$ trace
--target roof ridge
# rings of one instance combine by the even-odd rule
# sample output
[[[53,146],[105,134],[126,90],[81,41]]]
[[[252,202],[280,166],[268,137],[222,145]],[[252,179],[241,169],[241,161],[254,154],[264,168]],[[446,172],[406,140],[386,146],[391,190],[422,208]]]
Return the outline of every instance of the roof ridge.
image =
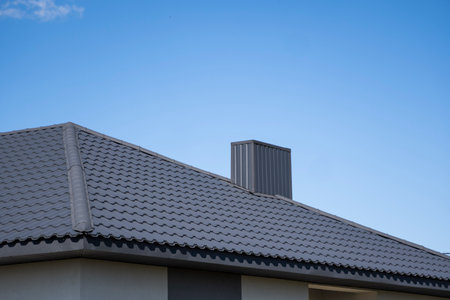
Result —
[[[365,230],[378,235],[398,242],[417,249],[422,250],[434,255],[439,256],[446,259],[450,259],[450,257],[444,254],[439,252],[423,246],[397,237],[391,235],[377,230],[363,225],[324,211],[299,202],[293,200],[280,195],[274,195],[276,196],[261,194],[256,195],[280,199],[296,205],[308,210],[315,212],[322,215],[333,219],[353,226],[357,228]]]
[[[155,156],[162,159],[176,164],[193,170],[202,173],[230,183],[231,181],[229,178],[210,172],[176,160],[160,154],[131,143],[109,136],[93,130],[79,125],[78,124],[70,123],[77,128],[84,131],[97,136],[108,139],[112,141],[132,148],[144,153]]]
[[[69,185],[69,191],[71,204],[72,220],[72,227],[75,231],[84,232],[92,231],[93,229],[91,214],[89,205],[89,201],[84,171],[82,164],[80,155],[76,129],[74,124],[69,122],[63,125],[63,136],[66,159]]]

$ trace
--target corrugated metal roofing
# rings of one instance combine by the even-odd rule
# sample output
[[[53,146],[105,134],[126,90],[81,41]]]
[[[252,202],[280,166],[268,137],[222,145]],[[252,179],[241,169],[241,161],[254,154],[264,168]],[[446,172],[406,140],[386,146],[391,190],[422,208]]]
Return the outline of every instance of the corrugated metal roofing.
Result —
[[[79,151],[83,167],[93,229],[88,235],[191,247],[286,259],[367,270],[448,280],[450,276],[450,259],[414,245],[394,239],[329,216],[291,201],[269,196],[253,194],[232,184],[228,180],[173,161],[153,153],[76,126]],[[66,161],[61,127],[0,135],[1,162],[2,172],[0,176],[0,240],[4,241],[45,236],[77,234],[72,228]]]
[[[231,143],[231,182],[253,192],[272,195],[280,195],[292,200],[291,157],[291,153],[290,149],[277,146],[253,140],[244,141]]]

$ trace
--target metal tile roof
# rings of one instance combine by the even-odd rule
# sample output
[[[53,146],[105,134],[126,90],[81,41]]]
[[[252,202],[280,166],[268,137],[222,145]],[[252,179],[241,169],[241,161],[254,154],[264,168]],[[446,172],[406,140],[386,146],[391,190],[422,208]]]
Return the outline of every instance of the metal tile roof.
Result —
[[[31,238],[57,236],[63,236],[76,233],[72,230],[71,213],[65,153],[61,126],[32,131],[16,132],[0,135],[0,241],[25,240]]]
[[[251,193],[230,183],[227,179],[190,167],[141,148],[110,138],[75,125],[67,124],[63,126],[74,126],[77,143],[73,145],[67,142],[67,136],[63,133],[62,126],[0,135],[0,238],[0,242],[31,238],[83,234],[110,238],[132,240],[278,258],[374,271],[446,280],[450,280],[450,259],[419,246],[371,230],[286,199]],[[68,193],[84,193],[79,184],[86,190],[86,212],[91,220],[87,230],[73,230],[81,214],[73,215],[81,200]],[[74,147],[79,154],[84,178],[80,181],[69,179],[67,169],[72,169],[64,153],[69,151],[68,147]]]

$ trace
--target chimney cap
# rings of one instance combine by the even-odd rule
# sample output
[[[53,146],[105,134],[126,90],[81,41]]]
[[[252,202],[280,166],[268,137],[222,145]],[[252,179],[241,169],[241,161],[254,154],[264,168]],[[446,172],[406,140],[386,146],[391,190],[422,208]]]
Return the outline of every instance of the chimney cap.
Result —
[[[289,152],[290,154],[291,150],[290,148],[283,147],[268,143],[259,141],[257,140],[252,139],[250,140],[246,140],[234,142],[231,143],[232,147],[233,145],[246,144],[257,144],[266,146]]]

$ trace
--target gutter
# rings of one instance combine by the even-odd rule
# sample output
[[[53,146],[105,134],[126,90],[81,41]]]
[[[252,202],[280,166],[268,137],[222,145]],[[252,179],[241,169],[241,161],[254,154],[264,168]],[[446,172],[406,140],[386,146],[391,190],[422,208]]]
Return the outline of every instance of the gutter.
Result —
[[[201,249],[144,243],[140,242],[84,236],[65,238],[57,238],[0,245],[0,265],[74,258],[81,258],[105,260],[172,267],[198,269],[221,272],[226,272],[252,276],[259,276],[301,281],[312,283],[371,289],[420,294],[433,296],[450,297],[450,280],[440,280],[420,277],[404,276],[377,272],[334,267],[323,265],[290,261]]]

